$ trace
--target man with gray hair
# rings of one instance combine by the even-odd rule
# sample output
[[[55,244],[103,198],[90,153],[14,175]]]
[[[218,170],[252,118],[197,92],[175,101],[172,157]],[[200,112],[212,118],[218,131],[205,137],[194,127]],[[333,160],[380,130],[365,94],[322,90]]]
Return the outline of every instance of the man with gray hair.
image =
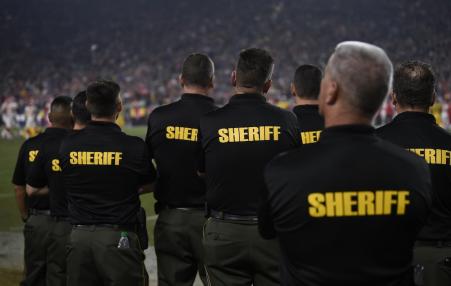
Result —
[[[261,234],[266,238],[278,238],[281,247],[282,257],[281,277],[283,285],[329,285],[366,286],[413,285],[412,260],[412,250],[417,233],[426,220],[430,205],[430,181],[428,168],[424,161],[409,152],[384,141],[375,136],[371,121],[390,89],[393,70],[390,60],[381,48],[361,42],[345,42],[338,45],[328,62],[322,82],[319,100],[320,111],[325,118],[325,128],[317,144],[309,144],[300,149],[288,152],[271,161],[265,172],[265,179],[268,192],[266,214],[260,214],[266,220],[259,220]]]

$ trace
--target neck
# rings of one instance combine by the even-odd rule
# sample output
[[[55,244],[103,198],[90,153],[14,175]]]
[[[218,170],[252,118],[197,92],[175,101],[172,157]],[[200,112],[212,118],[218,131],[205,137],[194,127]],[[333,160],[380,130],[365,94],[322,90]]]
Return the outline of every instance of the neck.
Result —
[[[324,115],[325,121],[325,126],[326,128],[340,125],[350,125],[352,124],[367,125],[371,126],[372,118],[367,118],[369,117],[353,112],[351,112],[347,110],[341,110],[343,111],[335,112],[331,114]]]
[[[398,114],[405,112],[416,112],[429,113],[429,108],[419,107],[413,107],[415,106],[408,107],[404,106],[396,105],[396,110]]]
[[[263,94],[265,93],[261,90],[257,88],[252,88],[242,87],[236,86],[235,89],[236,94],[254,93]]]
[[[87,125],[82,123],[76,122],[75,123],[73,129],[74,130],[81,130],[85,128],[86,126]]]
[[[92,116],[92,121],[96,121],[105,122],[115,123],[116,121],[116,116],[108,117],[98,117]]]
[[[195,94],[199,94],[202,95],[207,96],[209,92],[209,89],[207,88],[198,87],[194,86],[184,86],[183,89],[183,93]]]
[[[307,99],[303,98],[295,97],[295,103],[297,106],[302,105],[318,105],[318,100],[314,99]]]
[[[52,123],[51,126],[51,128],[56,128],[65,129],[69,129],[73,128],[69,125],[54,123]]]

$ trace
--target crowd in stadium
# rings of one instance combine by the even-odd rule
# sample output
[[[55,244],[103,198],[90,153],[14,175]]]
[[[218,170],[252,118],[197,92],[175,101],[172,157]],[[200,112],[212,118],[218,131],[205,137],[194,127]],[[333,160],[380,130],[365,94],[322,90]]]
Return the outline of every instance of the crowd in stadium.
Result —
[[[127,124],[142,124],[150,111],[156,106],[174,101],[181,93],[177,78],[183,58],[187,53],[197,51],[209,54],[215,62],[217,71],[214,96],[219,104],[223,104],[231,93],[229,79],[234,59],[241,49],[252,46],[266,48],[274,54],[276,61],[273,88],[269,98],[281,107],[291,107],[292,103],[289,86],[293,72],[299,64],[310,63],[324,67],[331,46],[343,40],[357,39],[374,43],[384,48],[395,63],[414,58],[432,64],[439,80],[437,90],[439,99],[434,109],[435,117],[447,127],[451,115],[451,70],[447,61],[451,52],[451,22],[447,20],[450,12],[443,0],[434,1],[434,6],[425,0],[378,1],[364,2],[356,0],[319,2],[313,0],[291,1],[261,1],[257,6],[248,0],[239,2],[223,0],[213,1],[188,0],[178,1],[140,1],[132,7],[121,1],[110,1],[107,7],[99,0],[89,4],[76,1],[64,1],[46,0],[23,7],[13,3],[0,12],[0,30],[9,40],[0,45],[0,103],[2,114],[14,114],[7,121],[17,127],[26,126],[27,121],[31,124],[46,125],[45,112],[50,99],[56,95],[74,95],[90,82],[100,77],[113,79],[121,84],[125,106],[124,119]],[[376,123],[385,121],[393,116],[393,107],[386,102]],[[20,32],[12,27],[21,26]]]

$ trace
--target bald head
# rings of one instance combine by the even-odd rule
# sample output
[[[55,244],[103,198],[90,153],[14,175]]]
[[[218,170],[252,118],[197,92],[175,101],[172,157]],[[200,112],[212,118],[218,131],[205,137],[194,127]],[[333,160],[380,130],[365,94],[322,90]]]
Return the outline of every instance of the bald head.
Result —
[[[391,88],[393,71],[393,67],[391,62],[384,50],[376,46],[361,42],[343,42],[338,44],[328,63],[326,70],[331,80],[335,82],[343,101],[347,103],[352,110],[364,116],[373,117],[379,108]]]

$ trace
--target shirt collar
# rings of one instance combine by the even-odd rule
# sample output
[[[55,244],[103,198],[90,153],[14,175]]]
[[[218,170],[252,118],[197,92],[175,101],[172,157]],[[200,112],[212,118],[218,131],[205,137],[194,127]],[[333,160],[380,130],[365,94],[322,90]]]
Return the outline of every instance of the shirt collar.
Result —
[[[182,100],[203,100],[211,102],[214,102],[213,98],[210,97],[205,95],[190,93],[183,93],[181,97]]]
[[[370,126],[371,125],[355,124],[351,124],[347,125],[342,125],[334,126],[327,128],[323,130],[320,137],[320,141],[325,140],[327,140],[331,138],[336,138],[354,135],[373,136],[375,131],[374,127]]]
[[[85,129],[96,129],[105,128],[117,131],[121,131],[121,128],[116,124],[111,122],[101,121],[90,121],[86,127]]]
[[[229,101],[229,103],[234,103],[253,102],[259,102],[264,103],[266,102],[266,98],[261,94],[257,93],[244,93],[242,94],[236,94],[231,97]]]
[[[408,111],[400,113],[393,119],[394,122],[403,121],[409,121],[413,120],[418,121],[416,120],[429,122],[435,124],[436,124],[436,121],[434,116],[428,113],[424,112],[419,112]]]

